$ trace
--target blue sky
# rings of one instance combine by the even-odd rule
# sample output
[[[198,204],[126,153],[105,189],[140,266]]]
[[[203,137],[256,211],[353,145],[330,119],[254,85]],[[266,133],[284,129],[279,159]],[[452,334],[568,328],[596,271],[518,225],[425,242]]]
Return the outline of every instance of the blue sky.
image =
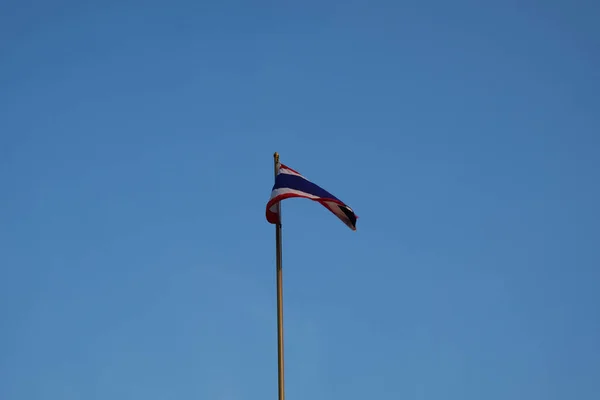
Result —
[[[259,400],[277,397],[274,228],[265,221],[264,209],[272,184],[272,153],[281,152],[282,161],[347,202],[359,214],[358,232],[352,232],[321,206],[305,200],[287,200],[283,205],[286,390],[288,399],[413,399],[417,400],[598,399],[600,395],[600,247],[600,51],[600,6],[594,1],[312,1],[101,1],[2,1],[0,11],[0,398],[8,400],[128,399],[172,399]]]

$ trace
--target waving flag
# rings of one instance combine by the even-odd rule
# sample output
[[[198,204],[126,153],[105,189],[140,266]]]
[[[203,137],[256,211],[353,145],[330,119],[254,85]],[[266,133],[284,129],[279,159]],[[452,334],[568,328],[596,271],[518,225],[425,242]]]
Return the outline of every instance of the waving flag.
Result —
[[[277,206],[280,201],[291,197],[306,198],[318,202],[328,209],[334,214],[352,230],[356,232],[356,223],[357,217],[352,209],[340,200],[322,188],[313,183],[296,171],[280,163],[279,168],[272,191],[270,199],[267,204],[266,209],[266,218],[269,223],[276,225],[279,221],[278,208]]]

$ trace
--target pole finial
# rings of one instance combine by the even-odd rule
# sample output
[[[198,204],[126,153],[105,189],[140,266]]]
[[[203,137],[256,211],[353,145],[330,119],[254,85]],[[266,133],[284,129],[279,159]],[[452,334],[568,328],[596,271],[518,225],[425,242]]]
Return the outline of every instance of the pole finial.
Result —
[[[275,152],[273,156],[274,156],[274,158],[275,162],[279,162],[279,153],[277,152]]]

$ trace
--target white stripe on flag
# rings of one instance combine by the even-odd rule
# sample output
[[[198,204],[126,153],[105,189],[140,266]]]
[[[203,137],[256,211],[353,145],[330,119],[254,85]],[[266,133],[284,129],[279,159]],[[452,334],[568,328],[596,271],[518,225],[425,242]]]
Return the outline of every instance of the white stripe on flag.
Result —
[[[302,178],[307,180],[305,177],[298,173],[283,167],[281,167],[279,171],[279,173],[283,174],[287,174],[301,177]]]
[[[271,199],[283,194],[293,194],[297,195],[304,196],[311,199],[320,199],[320,197],[298,190],[287,188],[277,188],[279,189],[274,189],[271,194]],[[276,212],[277,208],[277,204],[275,204],[269,209],[273,212]]]

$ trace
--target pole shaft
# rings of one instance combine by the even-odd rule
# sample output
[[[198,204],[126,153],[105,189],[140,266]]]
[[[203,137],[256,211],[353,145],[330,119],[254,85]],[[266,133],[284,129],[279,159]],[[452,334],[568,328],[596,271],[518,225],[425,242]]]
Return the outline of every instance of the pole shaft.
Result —
[[[278,203],[277,207],[278,221],[275,228],[276,230],[276,274],[277,296],[277,320],[278,356],[278,400],[284,400],[285,396],[284,385],[284,347],[283,314],[283,294],[282,257],[282,237],[281,214],[281,203]],[[275,176],[276,178],[279,171],[279,153],[274,153],[274,168]]]

